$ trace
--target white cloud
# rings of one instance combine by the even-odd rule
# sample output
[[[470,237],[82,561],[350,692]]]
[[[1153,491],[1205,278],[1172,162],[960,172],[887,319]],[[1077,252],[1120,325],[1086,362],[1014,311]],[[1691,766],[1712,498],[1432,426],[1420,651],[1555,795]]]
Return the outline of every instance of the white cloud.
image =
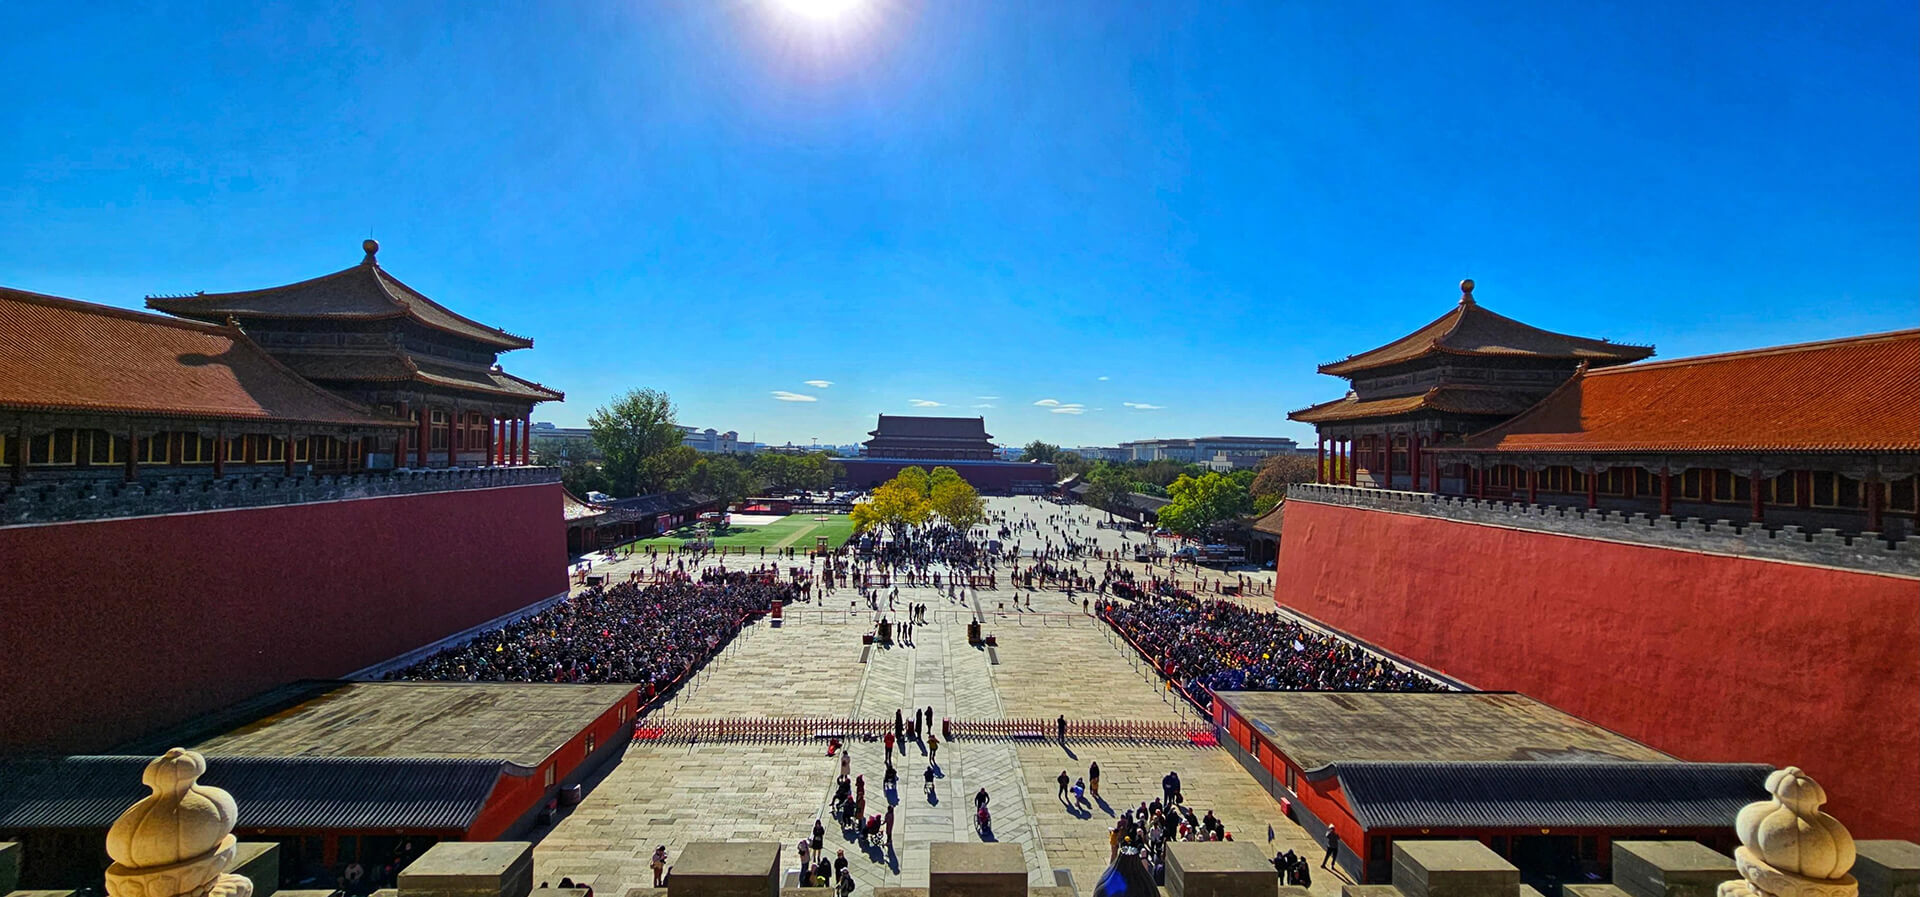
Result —
[[[988,403],[973,404],[971,407],[977,409],[991,409],[996,407],[994,404]]]
[[[914,407],[926,408],[933,407],[940,407],[944,404],[936,401],[915,398],[909,401],[909,404]]]
[[[817,402],[817,397],[810,395],[802,394],[781,390],[774,390],[771,394],[776,400],[787,402]]]
[[[975,399],[981,401],[994,401],[1000,399],[1002,396],[994,395],[990,395],[986,396],[976,396]]]
[[[1058,414],[1080,415],[1084,413],[1086,409],[1083,406],[1075,404],[1070,404],[1051,408],[1049,413]]]
[[[1108,381],[1111,377],[1103,375],[1097,378],[1098,381]]]
[[[820,379],[802,381],[806,385],[820,389],[830,388],[833,384],[831,381]]]
[[[1058,406],[1062,404],[1059,400],[1051,398],[1045,398],[1032,403],[1036,406],[1044,406],[1048,407],[1053,406]]]
[[[1129,402],[1123,402],[1123,406],[1138,410],[1161,410],[1165,407],[1147,403]]]

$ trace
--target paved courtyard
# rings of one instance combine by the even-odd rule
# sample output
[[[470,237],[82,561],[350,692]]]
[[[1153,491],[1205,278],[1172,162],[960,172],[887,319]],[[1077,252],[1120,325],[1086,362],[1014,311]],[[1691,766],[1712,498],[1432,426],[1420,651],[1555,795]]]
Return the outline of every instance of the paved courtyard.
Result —
[[[780,629],[763,621],[747,629],[676,698],[648,719],[852,717],[892,720],[895,710],[931,707],[938,718],[1075,720],[1194,721],[1194,713],[1174,699],[1080,605],[1057,592],[1040,592],[1016,611],[1011,590],[980,592],[988,632],[998,636],[998,663],[966,642],[965,624],[975,613],[929,588],[901,587],[899,603],[924,602],[936,611],[915,633],[915,646],[861,651],[870,614],[845,610],[849,590],[814,604],[794,605]],[[1177,769],[1196,811],[1214,810],[1235,837],[1276,849],[1312,850],[1311,842],[1223,749],[1182,744],[964,738],[941,746],[932,765],[922,744],[909,744],[892,758],[900,776],[892,846],[863,851],[828,819],[827,850],[845,850],[862,893],[875,886],[926,886],[929,843],[978,840],[970,797],[982,787],[992,796],[992,839],[1021,845],[1034,884],[1053,884],[1054,869],[1068,869],[1084,894],[1108,864],[1108,830],[1122,810],[1158,795],[1160,777]],[[637,741],[551,829],[536,833],[536,881],[573,877],[610,896],[652,883],[647,856],[662,843],[674,858],[690,842],[704,840],[774,840],[782,843],[783,867],[796,868],[796,844],[826,812],[839,766],[820,739],[789,743]],[[1121,534],[1091,527],[1092,513],[1029,499],[989,499],[989,511],[1041,517],[1073,513],[1081,537],[1119,548]],[[866,777],[868,813],[884,811],[882,743],[852,741],[852,773]],[[1102,766],[1101,803],[1072,807],[1057,798],[1059,772],[1082,778],[1093,760]],[[1312,890],[1333,897],[1341,881],[1322,874]],[[762,563],[754,556],[727,558],[734,568]],[[930,792],[923,777],[930,765],[937,776]]]

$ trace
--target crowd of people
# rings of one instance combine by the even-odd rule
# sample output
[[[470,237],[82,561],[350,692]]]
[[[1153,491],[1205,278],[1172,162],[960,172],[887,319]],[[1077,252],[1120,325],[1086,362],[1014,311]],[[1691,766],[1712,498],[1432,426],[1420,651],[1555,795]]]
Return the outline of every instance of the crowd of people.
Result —
[[[799,587],[791,582],[769,582],[745,572],[711,568],[696,578],[683,575],[671,581],[644,585],[632,582],[592,587],[521,620],[487,632],[458,647],[445,650],[386,677],[399,680],[549,682],[574,683],[636,683],[646,695],[663,691],[701,666],[732,638],[747,620],[797,596]]]
[[[1285,691],[1290,690],[1406,691],[1427,692],[1447,690],[1441,683],[1372,653],[1352,643],[1305,626],[1277,612],[1255,610],[1235,603],[1142,591],[1130,602],[1103,600],[1099,612],[1147,656],[1164,675],[1200,698],[1215,690]]]
[[[1165,885],[1166,849],[1169,843],[1179,841],[1231,841],[1232,835],[1210,809],[1198,815],[1187,802],[1178,773],[1170,771],[1162,780],[1162,797],[1151,801],[1142,801],[1138,806],[1123,811],[1110,831],[1110,862],[1118,864],[1123,850],[1135,853],[1156,884]]]

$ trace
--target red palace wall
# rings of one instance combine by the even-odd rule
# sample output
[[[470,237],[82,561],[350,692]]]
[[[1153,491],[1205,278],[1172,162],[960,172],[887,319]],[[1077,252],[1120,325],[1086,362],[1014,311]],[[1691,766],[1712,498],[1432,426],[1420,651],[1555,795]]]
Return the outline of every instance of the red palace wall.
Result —
[[[103,752],[122,741],[298,679],[340,677],[566,590],[566,551],[559,484],[540,484],[263,508],[0,529],[0,622],[5,654],[0,673],[0,751]]]
[[[951,467],[979,491],[991,493],[1009,492],[1017,485],[1052,485],[1056,469],[1050,464],[1030,464],[1022,462],[962,462],[933,460],[855,459],[838,460],[845,467],[845,484],[856,489],[866,489],[890,479],[908,466],[917,466],[929,471],[940,466]]]
[[[1832,810],[1859,838],[1920,838],[1920,584],[1909,579],[1588,539],[1302,501],[1288,503],[1275,595],[1276,602],[1481,688],[1519,691],[1687,760],[1759,762],[1803,767],[1828,789]]]

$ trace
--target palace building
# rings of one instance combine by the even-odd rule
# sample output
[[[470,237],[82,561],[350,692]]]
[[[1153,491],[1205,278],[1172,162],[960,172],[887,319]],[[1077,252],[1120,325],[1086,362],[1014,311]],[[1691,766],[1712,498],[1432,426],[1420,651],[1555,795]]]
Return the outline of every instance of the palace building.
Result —
[[[290,285],[242,292],[147,298],[148,307],[182,318],[238,326],[291,371],[340,395],[412,424],[412,428],[382,442],[366,457],[368,467],[445,468],[528,462],[532,407],[539,402],[563,400],[563,394],[504,372],[497,362],[499,353],[532,347],[534,341],[466,319],[407,286],[377,264],[378,242],[364,241],[365,258],[354,267]]]
[[[377,245],[367,240],[360,265],[303,283],[249,292],[147,300],[160,315],[0,287],[0,582],[8,583],[4,631],[11,662],[0,666],[0,751],[93,751],[301,679],[341,677],[564,593],[569,516],[556,470],[530,465],[526,422],[533,406],[562,394],[506,373],[494,363],[498,353],[530,346],[532,341],[475,323],[400,283],[376,264]],[[243,647],[213,658],[207,643]]]
[[[1353,383],[1351,394],[1289,415],[1319,429],[1319,483],[1297,485],[1261,525],[1279,534],[1275,603],[1479,688],[1518,691],[1666,752],[1706,762],[1818,762],[1850,794],[1851,810],[1867,830],[1910,838],[1920,828],[1920,718],[1907,710],[1920,702],[1920,539],[1914,539],[1920,463],[1920,329],[1656,361],[1650,348],[1551,333],[1485,311],[1466,280],[1458,306],[1431,324],[1388,345],[1319,368]],[[1753,726],[1755,701],[1796,715],[1793,727]],[[1872,745],[1837,742],[1818,734],[1865,728],[1876,732]],[[1759,620],[1758,629],[1732,630],[1730,619]]]
[[[877,459],[955,461],[959,460],[994,461],[992,436],[985,431],[983,418],[952,418],[890,415],[881,414],[875,430],[869,432],[871,439],[864,443],[863,457]]]

